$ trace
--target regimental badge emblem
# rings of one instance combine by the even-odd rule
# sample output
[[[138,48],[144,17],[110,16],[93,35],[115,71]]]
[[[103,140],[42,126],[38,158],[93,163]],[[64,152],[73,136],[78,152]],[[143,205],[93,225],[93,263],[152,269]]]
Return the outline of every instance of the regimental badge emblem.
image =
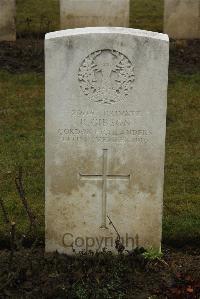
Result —
[[[102,50],[96,51],[87,56],[83,61],[79,69],[78,74],[78,78],[81,90],[91,101],[104,104],[111,104],[119,102],[125,100],[129,94],[133,86],[135,78],[134,71],[134,67],[131,61],[123,54],[115,50],[104,49]]]

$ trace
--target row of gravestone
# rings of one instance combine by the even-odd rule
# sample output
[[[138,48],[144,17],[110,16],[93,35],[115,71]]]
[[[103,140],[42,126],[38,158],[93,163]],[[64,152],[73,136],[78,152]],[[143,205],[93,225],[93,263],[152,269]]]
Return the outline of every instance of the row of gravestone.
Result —
[[[87,27],[105,26],[124,27],[129,27],[129,0],[60,0],[60,9],[61,29]],[[191,39],[200,38],[200,17],[199,13],[200,9],[200,0],[165,0],[165,11],[164,32],[168,34],[170,37],[180,39]],[[0,0],[0,41],[12,41],[16,39],[15,15],[16,13],[15,0]]]

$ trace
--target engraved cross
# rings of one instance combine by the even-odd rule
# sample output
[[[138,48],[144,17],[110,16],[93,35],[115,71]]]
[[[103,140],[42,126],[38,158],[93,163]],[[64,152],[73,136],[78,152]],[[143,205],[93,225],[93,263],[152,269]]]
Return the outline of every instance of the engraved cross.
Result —
[[[112,175],[107,173],[108,157],[108,151],[107,149],[103,149],[103,161],[102,174],[85,174],[79,173],[80,179],[83,180],[101,180],[102,182],[102,221],[101,228],[107,228],[106,225],[106,218],[107,202],[107,181],[110,180],[130,180],[130,174],[128,175],[119,175],[121,174],[116,175]]]

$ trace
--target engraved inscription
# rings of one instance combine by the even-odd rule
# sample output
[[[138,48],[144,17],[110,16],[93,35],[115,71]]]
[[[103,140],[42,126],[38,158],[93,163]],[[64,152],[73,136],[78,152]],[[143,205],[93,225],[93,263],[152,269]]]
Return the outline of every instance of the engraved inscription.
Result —
[[[106,109],[101,111],[90,110],[72,109],[70,114],[71,120],[71,127],[58,128],[58,135],[62,141],[67,142],[71,141],[73,142],[77,142],[81,141],[86,142],[94,141],[98,143],[102,143],[113,142],[122,143],[126,142],[131,143],[145,144],[149,142],[151,138],[152,134],[152,130],[142,123],[142,119],[144,119],[146,115],[146,112],[137,110],[110,110]]]
[[[106,223],[107,211],[106,213],[107,207],[107,180],[117,180],[115,179],[122,180],[130,180],[130,174],[128,175],[112,175],[107,173],[108,157],[108,151],[107,149],[103,149],[103,157],[102,174],[85,174],[79,173],[80,179],[83,180],[101,180],[102,182],[102,219],[101,228],[108,228],[106,227]]]
[[[81,89],[86,96],[92,101],[103,104],[112,104],[120,101],[124,101],[128,95],[133,86],[134,80],[135,79],[134,72],[134,67],[131,61],[123,54],[115,50],[104,49],[92,53],[84,59],[79,69],[78,78]]]

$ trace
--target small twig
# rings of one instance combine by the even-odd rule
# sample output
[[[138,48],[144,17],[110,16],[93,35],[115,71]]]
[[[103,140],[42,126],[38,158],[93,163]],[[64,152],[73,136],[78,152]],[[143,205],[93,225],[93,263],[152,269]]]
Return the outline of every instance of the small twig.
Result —
[[[19,267],[18,269],[15,273],[11,273],[11,275],[9,272],[8,277],[8,278],[6,282],[0,286],[0,291],[4,290],[8,285],[9,287],[9,285],[18,275],[21,269]]]
[[[19,176],[15,178],[15,182],[16,186],[17,189],[21,200],[23,204],[28,216],[30,221],[30,225],[31,227],[34,226],[35,228],[35,224],[36,218],[33,214],[30,208],[29,208],[27,200],[25,196],[25,193],[22,180],[22,169],[20,166],[19,171]]]
[[[160,258],[158,258],[159,261],[168,267],[169,267],[169,264],[166,262],[164,262],[166,261]]]
[[[117,234],[117,239],[115,240],[115,244],[116,246],[115,247],[120,254],[123,253],[123,252],[125,248],[123,244],[120,240],[121,239],[120,235],[112,221],[108,215],[107,214],[107,218],[109,219],[109,224],[113,226],[114,229]]]
[[[117,234],[119,241],[120,239],[120,235],[115,226],[108,215],[107,214],[107,218],[109,219],[109,224],[113,226],[114,229]]]
[[[27,32],[30,32],[30,25],[32,21],[32,19],[28,18],[26,18],[25,23],[26,21],[27,28]]]
[[[15,222],[11,222],[11,226],[10,237],[10,246],[11,250],[10,257],[10,266],[11,266],[14,254],[15,244],[15,227],[16,223]]]
[[[7,223],[11,222],[9,220],[8,214],[5,208],[4,203],[1,197],[0,199],[0,205],[2,209],[3,214],[5,223],[9,224]]]
[[[51,31],[50,30],[51,21],[49,19],[46,23],[47,27],[47,32]]]

